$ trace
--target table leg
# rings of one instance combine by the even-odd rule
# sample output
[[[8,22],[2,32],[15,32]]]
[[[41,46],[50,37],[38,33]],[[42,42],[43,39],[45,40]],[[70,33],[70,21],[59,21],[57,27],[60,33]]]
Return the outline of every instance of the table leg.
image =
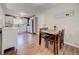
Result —
[[[58,54],[58,41],[55,40],[58,40],[56,36],[55,35],[54,46],[54,53],[55,55]]]
[[[54,41],[54,55],[55,53],[55,39]]]
[[[41,45],[41,33],[39,33],[39,45]]]
[[[56,41],[56,54],[58,54],[58,41]]]

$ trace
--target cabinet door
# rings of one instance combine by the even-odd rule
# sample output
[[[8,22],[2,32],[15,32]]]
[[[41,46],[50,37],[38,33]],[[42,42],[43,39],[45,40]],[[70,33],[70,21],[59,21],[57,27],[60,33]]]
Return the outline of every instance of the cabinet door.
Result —
[[[3,41],[2,46],[3,51],[4,50],[9,48],[14,47],[16,48],[17,38],[17,30],[15,29],[4,29],[3,32],[3,38],[2,43]]]

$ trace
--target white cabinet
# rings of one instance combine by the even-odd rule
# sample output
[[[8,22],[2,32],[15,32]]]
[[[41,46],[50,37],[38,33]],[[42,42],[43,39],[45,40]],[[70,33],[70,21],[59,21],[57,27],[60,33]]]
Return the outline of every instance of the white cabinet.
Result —
[[[4,54],[4,50],[9,48],[14,47],[16,48],[17,44],[17,38],[18,32],[16,28],[3,28],[2,32],[3,30],[2,36],[2,40],[3,38],[2,43],[2,51]]]
[[[20,33],[26,32],[26,27],[22,26],[24,27],[17,27],[18,31],[18,35]]]

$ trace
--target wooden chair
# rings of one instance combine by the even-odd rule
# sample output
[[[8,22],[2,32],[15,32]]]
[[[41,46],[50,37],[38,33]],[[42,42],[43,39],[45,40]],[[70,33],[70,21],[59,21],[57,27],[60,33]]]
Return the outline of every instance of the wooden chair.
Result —
[[[63,31],[59,31],[59,40],[60,50],[64,45],[64,29],[61,30]]]
[[[47,37],[44,38],[45,42],[45,47],[48,48],[49,46],[48,40],[49,42],[50,40],[50,44],[52,42],[53,44],[55,37],[55,36],[51,34],[47,34]]]
[[[47,42],[50,42],[51,43],[52,41],[54,49],[54,54],[58,54],[58,35],[56,36],[52,34],[48,34],[48,37],[45,38],[45,47],[48,48],[49,47],[49,43]],[[55,41],[55,39],[56,39],[56,40]]]
[[[40,28],[39,33],[39,46],[41,43],[41,38],[44,38],[45,37],[45,33],[40,32],[43,30],[47,30],[49,28],[47,27],[44,28]]]

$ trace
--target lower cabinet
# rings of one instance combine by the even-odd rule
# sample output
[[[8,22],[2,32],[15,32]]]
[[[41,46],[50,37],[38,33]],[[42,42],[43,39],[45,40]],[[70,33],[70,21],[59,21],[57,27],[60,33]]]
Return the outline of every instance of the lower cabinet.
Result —
[[[5,28],[3,29],[2,38],[2,52],[4,55],[4,50],[9,49],[7,48],[15,47],[17,50],[16,46],[17,48],[17,38],[18,32],[16,28]]]

